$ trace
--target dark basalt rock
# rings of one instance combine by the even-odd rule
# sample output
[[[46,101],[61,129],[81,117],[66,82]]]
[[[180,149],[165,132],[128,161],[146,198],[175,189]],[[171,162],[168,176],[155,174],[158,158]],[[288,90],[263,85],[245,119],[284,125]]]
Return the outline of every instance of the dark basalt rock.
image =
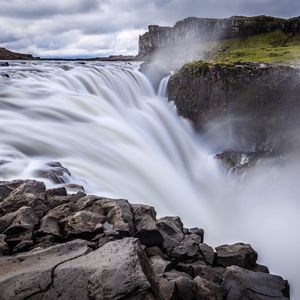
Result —
[[[156,213],[153,207],[142,205],[133,204],[131,205],[133,213],[134,219],[134,225],[137,231],[135,234],[135,237],[139,238],[142,244],[149,246],[153,246],[162,244],[163,240],[162,236],[157,227],[156,222]]]
[[[258,273],[247,270],[241,268],[236,266],[232,266],[227,268],[224,274],[224,278],[222,286],[227,292],[226,300],[247,299],[253,300],[258,299],[264,300],[279,299],[289,299],[289,286],[287,282],[280,277],[263,273]]]
[[[246,269],[252,268],[256,265],[257,257],[257,253],[249,244],[237,243],[238,244],[230,245],[224,245],[217,247],[216,246],[217,256],[217,260],[216,264],[221,266],[226,267],[234,265],[238,266],[242,268],[248,268]]]
[[[270,152],[277,154],[289,150],[293,147],[298,147],[299,141],[296,141],[292,132],[300,128],[299,116],[300,108],[299,102],[300,86],[300,69],[292,67],[272,64],[246,63],[222,64],[199,61],[184,65],[177,73],[172,76],[168,84],[169,99],[174,101],[180,115],[191,120],[195,127],[204,134],[207,139],[216,144],[218,149],[229,149],[234,150],[224,155],[228,163],[234,166],[243,154],[240,150],[247,149],[249,165],[256,161],[260,156]]]
[[[103,198],[82,193],[67,195],[65,189],[61,188],[47,190],[42,182],[29,181],[0,182],[0,186],[2,191],[0,205],[2,213],[0,217],[0,300],[43,299],[138,299],[143,300],[196,299],[244,299],[245,294],[250,299],[288,299],[288,283],[279,277],[267,274],[267,268],[256,264],[257,255],[250,245],[242,244],[228,245],[217,247],[217,259],[214,249],[203,242],[204,233],[202,229],[185,229],[179,217],[166,217],[156,220],[156,213],[153,207],[135,204],[131,205],[127,200]],[[236,267],[224,268],[230,265],[236,265],[251,269],[251,271]]]

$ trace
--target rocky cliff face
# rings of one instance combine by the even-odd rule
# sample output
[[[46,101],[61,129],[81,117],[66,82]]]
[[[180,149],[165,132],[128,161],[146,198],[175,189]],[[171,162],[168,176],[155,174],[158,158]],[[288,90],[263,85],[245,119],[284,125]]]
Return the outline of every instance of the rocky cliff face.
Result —
[[[190,17],[176,23],[174,27],[161,27],[157,25],[150,25],[147,32],[139,38],[139,49],[138,58],[140,59],[147,60],[159,50],[181,46],[185,49],[191,47],[191,45],[198,45],[202,41],[209,41],[223,39],[229,39],[243,37],[272,31],[276,29],[281,29],[290,33],[300,32],[300,17],[286,20],[272,17],[262,16],[258,16],[256,17],[233,17],[225,19],[210,19]]]
[[[224,137],[227,146],[232,148],[259,151],[280,151],[290,147],[290,141],[295,142],[293,131],[300,128],[299,116],[300,108],[300,70],[296,68],[285,66],[249,63],[225,64],[216,64],[199,61],[188,64],[182,67],[178,73],[171,77],[168,88],[169,94],[169,99],[174,100],[180,115],[190,119],[199,130],[206,130],[214,127],[217,134]]]
[[[30,60],[35,58],[33,56],[29,54],[25,54],[17,53],[10,51],[4,48],[0,48],[0,60]]]
[[[248,244],[239,243],[231,245],[222,245],[214,249],[203,242],[204,232],[198,228],[188,229],[184,227],[179,217],[166,217],[157,219],[154,208],[146,205],[132,204],[122,198],[118,200],[86,195],[83,191],[72,195],[67,194],[65,188],[58,188],[47,190],[42,182],[17,180],[9,182],[0,182],[0,300],[43,299],[81,300],[96,299],[108,300],[115,299],[201,300],[274,299],[289,299],[289,284],[283,278],[269,274],[268,268],[257,264],[257,252]]]

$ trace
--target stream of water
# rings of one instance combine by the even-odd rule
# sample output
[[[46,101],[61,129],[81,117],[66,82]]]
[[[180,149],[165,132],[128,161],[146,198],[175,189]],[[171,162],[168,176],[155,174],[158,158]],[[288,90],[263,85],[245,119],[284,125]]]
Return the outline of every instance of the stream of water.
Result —
[[[133,202],[153,205],[160,215],[179,215],[187,226],[200,226],[206,230],[206,241],[215,245],[236,242],[249,242],[258,250],[262,263],[267,264],[273,272],[289,279],[294,293],[298,293],[300,282],[298,274],[300,246],[299,227],[299,204],[300,186],[297,182],[300,174],[299,164],[294,163],[283,168],[277,166],[270,161],[254,170],[246,179],[229,176],[215,158],[210,146],[193,129],[189,122],[178,116],[174,104],[166,100],[167,76],[162,81],[157,94],[146,77],[138,71],[139,63],[91,63],[81,64],[77,62],[13,62],[7,67],[1,67],[0,74],[0,179],[5,180],[20,178],[42,179],[37,171],[46,169],[49,162],[60,162],[72,175],[64,174],[64,181],[84,186],[87,192],[112,197],[121,197]],[[52,182],[47,180],[48,186],[53,186]]]

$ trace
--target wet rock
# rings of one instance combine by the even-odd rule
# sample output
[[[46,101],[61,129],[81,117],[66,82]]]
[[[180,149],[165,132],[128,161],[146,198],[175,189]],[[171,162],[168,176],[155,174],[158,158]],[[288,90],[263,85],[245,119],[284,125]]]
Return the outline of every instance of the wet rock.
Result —
[[[58,265],[69,260],[89,252],[89,249],[85,241],[76,240],[67,243],[49,248],[44,250],[31,252],[14,256],[0,257],[0,281],[1,299],[6,300],[22,300],[33,295],[38,298],[43,291],[47,290],[51,284],[53,279],[53,275],[52,273]]]
[[[226,293],[226,292],[222,287],[215,283],[204,278],[197,276],[194,280],[194,281],[196,285],[196,291],[197,299],[206,300],[221,300],[225,299]],[[236,300],[238,299],[237,297]]]
[[[150,262],[153,269],[156,275],[157,274],[163,274],[163,273],[171,270],[172,268],[172,263],[169,261],[164,259],[160,256],[151,256],[149,259]]]
[[[0,234],[0,257],[4,255],[8,255],[9,253],[9,248],[5,240],[6,238],[7,237],[3,234]]]
[[[155,256],[161,256],[162,258],[166,258],[166,254],[164,254],[162,250],[157,246],[153,246],[155,247],[147,247],[146,246],[145,251],[148,257]]]
[[[46,189],[44,183],[39,182],[32,180],[28,180],[23,182],[23,183],[12,191],[7,198],[0,202],[0,217],[8,213],[13,212],[24,206],[28,206],[33,208],[35,212],[38,217],[42,217],[48,209],[45,203],[45,193]]]
[[[17,252],[27,248],[33,245],[32,237],[35,226],[38,224],[39,220],[36,215],[34,211],[31,207],[22,207],[16,212],[12,214],[14,217],[11,223],[3,232],[6,237],[5,241],[9,247],[13,252]]]
[[[66,219],[74,213],[76,207],[74,203],[67,203],[69,204],[64,204],[57,207],[56,207],[48,212],[47,215],[42,218],[40,223],[40,227],[38,231],[37,232],[38,235],[45,235],[62,236],[63,235],[61,225],[60,227],[60,222],[64,219]]]
[[[52,284],[47,291],[30,299],[83,299],[123,299],[127,297],[134,299],[134,296],[152,289],[147,277],[152,277],[151,268],[147,259],[140,247],[139,243],[136,239],[130,238],[124,238],[124,239],[108,243],[102,247],[88,254],[60,265],[55,270]]]
[[[189,228],[189,233],[191,234],[195,234],[201,237],[200,243],[203,243],[204,239],[204,230],[199,228],[191,228],[190,230]]]
[[[287,282],[278,276],[271,275],[264,273],[249,271],[236,266],[231,266],[226,269],[222,286],[227,292],[226,300],[247,299],[259,299],[263,300],[280,299],[289,299],[289,286]]]
[[[57,184],[63,184],[69,182],[69,178],[71,177],[71,172],[60,163],[58,162],[50,162],[45,165],[43,169],[38,170],[35,172],[37,177],[48,179],[54,183]]]
[[[170,252],[170,256],[178,260],[184,260],[190,258],[195,258],[200,256],[199,249],[199,243],[192,238],[191,236],[187,235],[188,236],[184,236],[183,240],[180,241]],[[197,237],[200,239],[198,236]]]
[[[184,238],[183,229],[183,225],[179,217],[164,217],[164,218],[160,218],[157,222],[157,226],[164,240],[163,245],[164,248],[169,252],[181,242]]]
[[[133,216],[132,212],[131,207],[128,201],[123,199],[115,200],[93,196],[87,196],[82,198],[77,201],[77,205],[78,209],[83,210],[95,212],[106,217],[103,219],[112,225],[114,230],[118,231],[124,236],[130,236],[134,235],[135,230],[133,222]]]
[[[68,217],[64,223],[64,231],[67,236],[81,236],[83,237],[92,233],[98,233],[103,232],[103,226],[102,224],[103,220],[103,216],[98,213],[89,211],[81,211],[74,213],[72,216]]]
[[[217,265],[219,265],[225,267],[229,266],[234,265],[244,268],[250,268],[254,266],[255,266],[257,258],[257,253],[249,244],[237,243],[236,244],[230,245],[223,245],[216,248],[217,254]]]
[[[216,253],[212,247],[204,243],[201,243],[199,246],[201,254],[203,255],[205,262],[206,262],[211,265],[213,265],[215,261],[216,255]]]
[[[170,272],[166,272],[160,278],[159,284],[161,295],[163,300],[173,299],[190,300],[195,299],[196,285],[192,278],[187,274],[175,271]]]
[[[134,225],[137,231],[134,236],[140,239],[141,243],[148,246],[153,246],[162,244],[163,238],[160,232],[157,227],[156,222],[156,213],[153,207],[145,205],[132,204],[134,205],[131,205],[133,213],[134,219]]]
[[[265,265],[255,264],[254,267],[251,268],[251,271],[257,272],[268,273],[269,275],[269,271],[268,267],[264,266]]]
[[[67,192],[65,187],[60,187],[58,188],[48,189],[47,192],[47,196],[51,197],[56,196],[67,196]]]

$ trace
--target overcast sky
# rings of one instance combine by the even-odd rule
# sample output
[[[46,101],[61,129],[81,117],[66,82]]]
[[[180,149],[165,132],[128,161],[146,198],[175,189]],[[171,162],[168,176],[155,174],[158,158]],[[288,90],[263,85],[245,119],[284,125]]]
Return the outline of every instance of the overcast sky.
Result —
[[[44,57],[56,57],[105,56],[113,54],[137,54],[138,35],[144,33],[148,24],[172,25],[177,21],[189,16],[204,17],[228,17],[234,15],[254,15],[263,14],[284,17],[294,17],[300,15],[300,0],[0,0],[0,45],[15,51],[21,51]]]

